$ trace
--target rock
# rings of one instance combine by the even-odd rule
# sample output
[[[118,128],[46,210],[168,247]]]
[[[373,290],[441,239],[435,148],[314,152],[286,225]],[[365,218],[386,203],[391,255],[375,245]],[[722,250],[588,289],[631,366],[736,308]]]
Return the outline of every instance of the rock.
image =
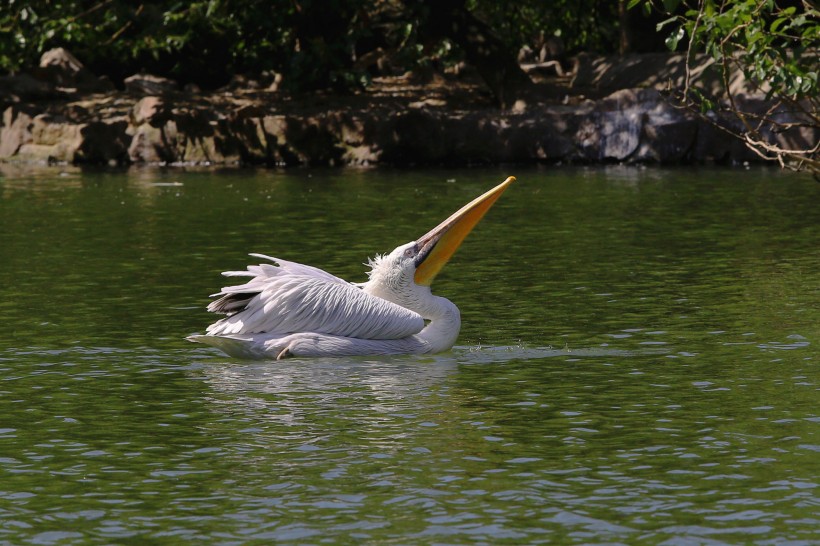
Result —
[[[389,128],[384,131],[384,140],[380,143],[382,148],[382,160],[390,164],[407,165],[423,162],[441,162],[447,157],[447,144],[442,120],[437,112],[421,109],[414,109],[400,112],[388,120]]]
[[[146,74],[137,74],[125,78],[124,83],[126,91],[132,93],[140,95],[163,95],[177,90],[178,86],[175,81],[167,78]]]
[[[421,109],[430,107],[434,108],[438,108],[446,106],[446,101],[441,99],[433,98],[426,98],[419,101],[411,102],[407,107],[414,109]]]
[[[344,154],[344,147],[332,130],[333,126],[326,121],[338,121],[319,115],[298,116],[272,115],[264,117],[262,124],[266,137],[271,156],[272,163],[287,165],[339,165]]]
[[[45,113],[36,114],[33,109],[11,106],[4,111],[0,133],[0,159],[12,158],[18,161],[84,163],[123,163],[126,159],[127,138],[125,131],[127,124],[124,120],[114,121],[99,121],[87,123],[76,123],[62,116]]]
[[[572,141],[567,135],[569,123],[565,116],[554,112],[540,112],[537,118],[533,117],[523,118],[511,127],[505,140],[509,151],[507,161],[525,161],[535,159],[539,161],[555,162],[563,160],[575,153]]]
[[[470,164],[479,164],[496,163],[515,160],[515,155],[522,150],[513,146],[511,140],[513,136],[518,133],[520,118],[512,117],[489,117],[482,115],[471,114],[461,117],[443,119],[444,133],[441,138],[445,144],[446,155],[443,159],[449,163],[457,163],[462,156]]]
[[[595,112],[581,125],[577,134],[577,140],[584,159],[595,162],[608,160],[623,161],[630,157],[638,147],[643,126],[643,116],[634,109],[624,112]]]
[[[175,148],[168,138],[167,133],[171,131],[172,117],[172,111],[163,97],[147,96],[140,99],[131,109],[129,113],[130,126],[127,132],[132,137],[127,147],[127,156],[129,161],[139,163],[164,163],[177,161],[177,157]]]
[[[212,119],[212,112],[204,109],[198,110],[192,109],[187,111],[174,111],[172,118],[167,120],[164,124],[144,123],[136,127],[132,126],[128,130],[131,140],[128,150],[129,160],[136,163],[198,164],[239,164],[242,158],[242,150],[237,137],[226,120]]]
[[[80,135],[81,141],[71,161],[73,163],[108,164],[122,165],[128,163],[128,148],[129,144],[126,132],[128,123],[124,120],[116,120],[112,121],[98,121],[86,124],[80,128]]]
[[[612,94],[597,103],[594,109],[580,124],[575,139],[581,152],[582,158],[588,161],[623,161],[630,157],[637,149],[641,139],[646,111],[654,107],[659,97],[656,92],[649,90],[623,90]]]
[[[267,112],[267,108],[262,104],[252,104],[243,104],[234,110],[232,117],[236,119],[257,118],[263,117]]]
[[[630,160],[645,163],[678,163],[690,159],[698,133],[698,121],[681,109],[671,106],[656,90],[648,89],[640,91],[635,97],[636,101],[635,106],[644,112],[642,133],[640,137],[640,145]]]
[[[49,114],[39,114],[33,118],[30,128],[31,139],[21,145],[16,155],[21,159],[36,162],[72,162],[75,153],[81,143],[80,131],[82,127],[70,122],[61,116]]]
[[[236,149],[241,156],[241,162],[247,164],[271,164],[269,153],[268,138],[264,130],[262,118],[258,117],[243,118],[235,119],[230,122],[230,128],[228,132],[232,135]]]
[[[792,150],[809,150],[815,147],[820,140],[820,128],[807,123],[806,125],[796,125],[777,133],[774,137],[775,143],[785,149]]]
[[[236,74],[231,77],[231,79],[226,85],[222,87],[221,92],[237,92],[255,90],[260,90],[263,86],[256,80],[252,79],[240,74]]]
[[[145,74],[127,79],[128,93],[117,92],[79,97],[62,87],[88,78],[86,69],[65,50],[55,50],[44,56],[40,74],[48,80],[23,75],[0,78],[0,161],[59,161],[75,163],[249,164],[268,165],[412,165],[570,162],[675,163],[693,161],[761,161],[741,141],[725,134],[721,127],[741,132],[737,119],[715,114],[708,123],[694,113],[671,106],[653,87],[621,89],[595,101],[576,96],[562,103],[552,88],[532,93],[507,112],[490,107],[480,91],[454,80],[419,87],[410,80],[395,79],[376,92],[334,98],[334,107],[328,111],[325,94],[291,97],[260,90],[202,95],[177,93],[174,81]],[[800,126],[794,112],[774,111],[779,121],[795,124],[785,132],[766,127],[764,138],[791,148],[813,146],[818,140],[818,130]],[[754,112],[770,113],[771,104],[756,96],[737,98]],[[599,64],[590,62],[586,76],[593,85],[605,75],[595,73]]]
[[[527,102],[522,99],[517,99],[511,107],[510,111],[515,114],[521,114],[526,112],[527,108]]]
[[[300,161],[297,153],[289,147],[287,135],[287,120],[286,116],[280,115],[268,115],[261,119],[262,130],[266,143],[266,147],[268,151],[268,156],[273,163],[279,165],[285,165],[299,163]]]
[[[345,115],[339,116],[335,131],[344,149],[341,159],[345,164],[360,166],[376,165],[381,161],[382,153],[381,144],[382,139],[375,136],[380,126],[374,123],[374,118],[366,113],[346,113]]]
[[[77,74],[85,70],[84,65],[74,56],[68,51],[62,47],[58,47],[45,52],[41,56],[39,65],[41,68],[54,67],[64,74],[71,75]]]
[[[28,109],[17,106],[10,106],[3,112],[2,125],[0,128],[0,158],[5,159],[11,158],[15,156],[23,145],[32,141],[31,128],[35,113]]]
[[[37,78],[63,90],[73,90],[79,92],[101,92],[113,90],[113,84],[106,78],[98,78],[90,71],[74,56],[64,48],[58,47],[45,52],[41,57],[39,67],[33,71]]]
[[[135,129],[131,134],[131,140],[127,151],[129,160],[135,163],[144,163],[155,164],[173,161],[174,159],[163,140],[163,129],[149,125],[151,124],[143,124]]]
[[[132,109],[130,115],[131,125],[138,126],[144,123],[149,123],[158,127],[164,124],[172,115],[171,109],[167,102],[161,97],[153,96],[146,96],[139,100]]]
[[[642,142],[633,159],[643,163],[654,162],[665,164],[682,162],[690,156],[695,142],[698,130],[698,121],[690,119],[681,119],[664,122],[654,121],[643,126]]]
[[[280,73],[273,73],[273,75],[268,78],[270,82],[267,87],[267,90],[271,92],[277,92],[281,88],[283,79],[283,75]]]
[[[655,89],[626,89],[618,91],[599,101],[588,115],[582,117],[575,139],[580,149],[582,159],[595,162],[606,161],[645,163],[678,163],[690,157],[698,134],[699,124],[692,116],[669,105]]]
[[[670,87],[683,88],[686,80],[686,54],[650,53],[636,53],[623,55],[593,56],[581,53],[574,60],[575,67],[572,87],[577,91],[586,91],[593,92],[597,95],[611,93],[620,89],[637,88],[664,90]],[[710,56],[701,53],[695,55],[690,67],[691,82],[708,95],[719,96],[726,90],[721,69]],[[745,78],[740,70],[732,69],[729,80],[731,93],[750,92],[755,89]]]
[[[12,105],[4,110],[0,132],[0,159],[94,163],[232,164],[241,163],[274,165],[479,164],[510,162],[647,162],[674,163],[691,160],[746,161],[750,154],[742,144],[688,113],[672,108],[654,90],[623,90],[595,103],[530,107],[520,113],[502,113],[492,109],[458,113],[440,108],[408,108],[393,116],[394,109],[339,110],[329,113],[288,112],[268,113],[271,109],[244,99],[227,112],[207,101],[183,101],[172,108],[166,97],[150,95],[129,106],[118,100],[78,101],[45,111],[35,106]],[[801,142],[814,136],[800,134]]]
[[[738,163],[745,160],[751,152],[747,150],[744,144],[737,139],[727,134],[720,126],[728,127],[731,123],[711,113],[709,114],[710,121],[700,119],[696,120],[697,128],[697,138],[692,149],[692,159],[696,161],[712,161],[720,163],[727,162]]]
[[[11,76],[0,76],[0,103],[17,103],[32,100],[41,100],[56,97],[58,94],[54,86],[36,78],[29,74],[22,74]]]
[[[165,137],[173,149],[175,156],[175,162],[187,164],[237,164],[241,160],[234,144],[235,138],[225,123],[210,118],[207,111],[191,111],[176,115],[174,120],[169,121],[165,128]]]

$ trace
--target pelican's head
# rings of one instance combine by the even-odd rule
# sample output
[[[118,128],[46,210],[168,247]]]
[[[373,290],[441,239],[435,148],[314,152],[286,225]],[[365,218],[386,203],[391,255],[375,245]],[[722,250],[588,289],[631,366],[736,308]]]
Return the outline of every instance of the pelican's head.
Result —
[[[378,255],[373,259],[369,260],[368,265],[372,268],[368,273],[370,281],[366,284],[375,290],[374,294],[394,302],[396,298],[390,296],[391,293],[397,293],[407,292],[411,286],[415,286],[414,279],[416,268],[416,259],[419,253],[419,245],[415,242],[411,242],[398,247],[388,254]]]
[[[380,287],[393,293],[409,291],[418,286],[429,287],[437,274],[456,251],[464,239],[511,183],[515,181],[515,177],[510,176],[503,182],[464,206],[432,230],[417,240],[400,246],[387,255],[379,256],[370,262],[370,281],[367,286],[374,294],[389,300],[395,300],[387,293],[381,293]]]

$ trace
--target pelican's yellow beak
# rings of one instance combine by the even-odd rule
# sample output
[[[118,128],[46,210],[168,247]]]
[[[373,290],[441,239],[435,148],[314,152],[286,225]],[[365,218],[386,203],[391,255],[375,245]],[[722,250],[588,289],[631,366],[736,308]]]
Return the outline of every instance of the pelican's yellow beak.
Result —
[[[510,176],[502,183],[470,202],[424,236],[417,240],[419,250],[416,260],[416,271],[414,277],[415,282],[420,285],[429,286],[435,277],[459,247],[464,239],[511,183],[515,181],[515,177]]]

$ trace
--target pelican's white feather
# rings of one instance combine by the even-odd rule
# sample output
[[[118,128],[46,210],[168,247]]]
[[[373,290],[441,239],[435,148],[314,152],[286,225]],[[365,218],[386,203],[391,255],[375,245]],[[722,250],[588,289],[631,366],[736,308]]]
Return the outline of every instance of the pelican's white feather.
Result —
[[[225,287],[216,295],[220,297],[209,305],[209,311],[226,312],[229,316],[209,326],[207,335],[234,335],[266,333],[272,336],[282,336],[297,332],[308,332],[363,339],[398,339],[418,333],[424,326],[424,321],[418,313],[367,293],[335,276],[313,267],[263,256],[279,264],[263,264],[248,267],[246,272],[228,272],[227,276],[254,275],[247,283]]]

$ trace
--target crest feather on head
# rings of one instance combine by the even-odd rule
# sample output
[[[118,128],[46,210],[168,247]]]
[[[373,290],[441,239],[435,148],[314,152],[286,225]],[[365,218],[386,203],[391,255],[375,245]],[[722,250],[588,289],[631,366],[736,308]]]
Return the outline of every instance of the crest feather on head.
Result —
[[[374,273],[380,266],[384,260],[387,255],[385,254],[377,254],[372,258],[368,258],[367,264],[363,264],[371,268],[367,272],[368,278],[372,278]]]

